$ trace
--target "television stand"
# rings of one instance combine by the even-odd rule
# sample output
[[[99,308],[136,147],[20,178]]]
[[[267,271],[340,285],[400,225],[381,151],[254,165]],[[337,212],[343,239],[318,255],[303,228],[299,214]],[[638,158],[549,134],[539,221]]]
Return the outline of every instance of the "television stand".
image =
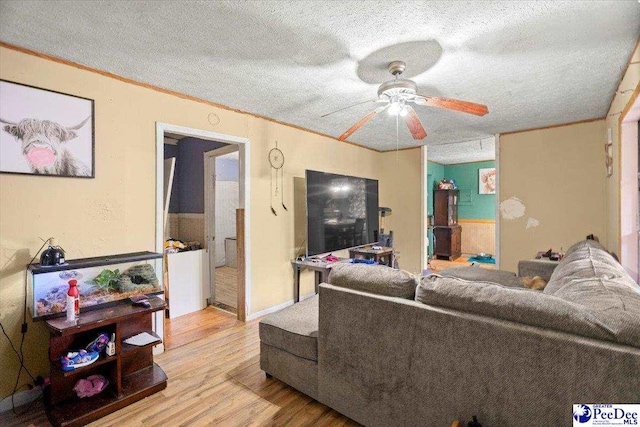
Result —
[[[135,306],[125,303],[110,307],[80,313],[79,319],[73,322],[67,322],[65,317],[47,320],[46,325],[50,334],[49,344],[50,384],[45,390],[45,409],[50,422],[55,426],[79,426],[87,424],[165,388],[167,384],[167,375],[153,360],[152,348],[163,341],[152,331],[152,313],[166,309],[165,301],[157,297],[149,297],[150,307]],[[97,361],[90,365],[66,372],[61,370],[60,357],[68,352],[83,348],[101,333],[116,334],[116,353],[112,357],[102,353]],[[77,381],[93,374],[102,374],[109,382],[108,388],[94,396],[79,399],[73,389]],[[123,343],[125,339],[142,332],[147,332],[159,339],[144,346],[136,346]]]

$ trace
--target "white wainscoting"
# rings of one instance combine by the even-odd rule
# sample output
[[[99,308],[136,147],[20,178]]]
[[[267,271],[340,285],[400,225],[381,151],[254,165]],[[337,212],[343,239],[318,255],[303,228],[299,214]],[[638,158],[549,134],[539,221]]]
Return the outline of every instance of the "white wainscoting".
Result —
[[[226,265],[225,246],[225,238],[236,238],[236,210],[239,206],[239,183],[236,181],[216,181],[215,194],[215,267],[220,267]]]

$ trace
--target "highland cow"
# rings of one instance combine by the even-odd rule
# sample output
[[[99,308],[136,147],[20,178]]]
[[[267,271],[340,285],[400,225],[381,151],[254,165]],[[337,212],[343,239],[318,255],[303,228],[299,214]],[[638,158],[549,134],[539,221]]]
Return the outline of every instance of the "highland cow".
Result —
[[[48,120],[30,119],[24,119],[17,123],[11,122],[0,118],[0,122],[4,123],[3,130],[11,135],[22,144],[22,152],[30,166],[33,173],[38,174],[70,176],[91,176],[91,171],[88,166],[73,156],[66,145],[71,139],[78,137],[78,131],[90,121],[91,115],[76,126],[70,127],[64,127],[57,123]]]

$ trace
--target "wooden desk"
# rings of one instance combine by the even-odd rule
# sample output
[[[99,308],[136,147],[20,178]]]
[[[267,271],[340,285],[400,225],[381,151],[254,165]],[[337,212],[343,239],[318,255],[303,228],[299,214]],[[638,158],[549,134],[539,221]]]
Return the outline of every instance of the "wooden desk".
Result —
[[[346,262],[342,260],[333,262],[328,262],[320,260],[313,260],[309,259],[304,261],[295,260],[291,261],[293,268],[293,279],[294,299],[294,303],[299,302],[300,286],[300,272],[303,270],[311,270],[315,272],[315,292],[318,293],[319,289],[319,284],[328,282],[329,273],[333,265],[340,262]]]
[[[375,250],[370,246],[366,246],[364,247],[349,249],[349,258],[357,258],[372,259],[377,262],[388,266],[393,268],[394,264],[394,249],[391,247],[381,247],[383,249]]]

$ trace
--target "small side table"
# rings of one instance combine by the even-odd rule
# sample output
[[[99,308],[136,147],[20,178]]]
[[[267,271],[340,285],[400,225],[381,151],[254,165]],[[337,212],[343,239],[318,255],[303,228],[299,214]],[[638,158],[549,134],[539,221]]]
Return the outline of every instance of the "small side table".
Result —
[[[365,246],[365,247],[349,249],[349,258],[357,258],[372,259],[377,262],[392,267],[394,266],[394,259],[395,255],[393,247],[382,247],[382,249],[375,250],[370,246]]]
[[[303,270],[311,270],[315,272],[315,292],[318,293],[320,283],[326,283],[328,280],[329,273],[333,265],[342,261],[328,262],[317,259],[317,260],[308,259],[303,261],[299,260],[295,260],[291,261],[293,269],[293,279],[294,303],[299,302],[300,296],[300,272]]]

